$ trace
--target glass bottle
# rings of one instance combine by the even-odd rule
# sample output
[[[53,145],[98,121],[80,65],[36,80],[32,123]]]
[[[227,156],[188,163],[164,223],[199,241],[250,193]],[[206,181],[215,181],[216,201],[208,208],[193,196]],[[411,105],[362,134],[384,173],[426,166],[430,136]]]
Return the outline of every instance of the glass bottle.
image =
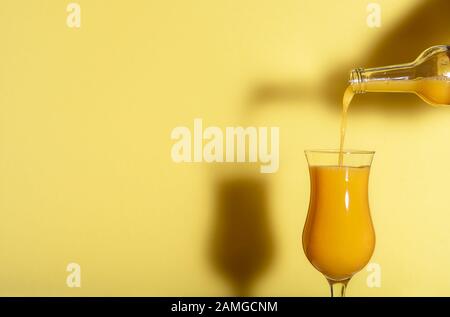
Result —
[[[424,51],[415,61],[408,63],[383,67],[367,68],[357,68],[350,71],[350,76],[349,83],[353,90],[354,95],[367,92],[403,92],[416,94],[429,104],[435,106],[441,106],[450,105],[450,46],[444,45],[438,46],[434,46]]]

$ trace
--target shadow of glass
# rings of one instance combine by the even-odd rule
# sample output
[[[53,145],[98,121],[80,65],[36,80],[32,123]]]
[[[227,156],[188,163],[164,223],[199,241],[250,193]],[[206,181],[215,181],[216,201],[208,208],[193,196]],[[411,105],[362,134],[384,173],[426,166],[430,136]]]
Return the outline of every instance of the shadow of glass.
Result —
[[[268,193],[266,184],[260,177],[245,175],[236,175],[221,180],[217,183],[216,192],[216,199],[215,216],[210,247],[210,253],[211,261],[216,271],[230,283],[234,296],[251,296],[254,285],[260,276],[268,269],[274,254],[273,237],[271,231],[267,201]]]

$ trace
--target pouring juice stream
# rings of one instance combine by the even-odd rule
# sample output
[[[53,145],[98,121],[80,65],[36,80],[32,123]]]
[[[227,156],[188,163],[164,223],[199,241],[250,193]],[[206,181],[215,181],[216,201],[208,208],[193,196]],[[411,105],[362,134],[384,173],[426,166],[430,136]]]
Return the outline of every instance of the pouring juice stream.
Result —
[[[435,106],[445,106],[450,105],[450,46],[444,45],[434,46],[424,51],[414,62],[410,63],[381,67],[364,69],[360,68],[355,69],[350,72],[350,76],[349,85],[344,93],[341,119],[340,134],[340,142],[338,163],[339,167],[344,165],[344,146],[347,123],[347,115],[350,104],[354,95],[369,92],[389,92],[412,93],[417,95],[430,105]]]
[[[350,85],[346,90],[343,97],[343,104],[341,117],[340,138],[339,156],[339,160],[338,165],[341,166],[343,165],[343,150],[345,138],[347,123],[347,114],[349,106],[352,100],[354,95],[353,89]]]

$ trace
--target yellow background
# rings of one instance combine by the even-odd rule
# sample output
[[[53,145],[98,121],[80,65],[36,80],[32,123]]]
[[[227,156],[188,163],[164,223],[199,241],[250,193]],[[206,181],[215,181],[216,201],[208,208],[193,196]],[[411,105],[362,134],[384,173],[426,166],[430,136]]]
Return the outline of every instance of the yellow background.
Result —
[[[336,148],[338,139],[340,100],[350,68],[406,62],[415,58],[422,50],[434,44],[448,44],[448,0],[381,0],[382,28],[367,27],[366,0],[255,0],[129,1],[81,0],[81,29],[70,29],[66,24],[68,0],[2,0],[0,6],[0,295],[79,295],[207,296],[234,295],[239,287],[254,296],[329,296],[326,281],[307,260],[299,244],[309,200],[309,177],[303,150],[309,148]],[[350,109],[347,146],[353,148],[377,150],[370,179],[370,203],[378,241],[372,260],[382,267],[382,288],[366,287],[367,271],[361,271],[349,283],[348,296],[381,296],[450,295],[450,197],[448,189],[450,150],[450,110],[430,108],[414,96],[364,96],[358,96]],[[245,166],[217,166],[205,164],[174,164],[170,155],[172,129],[179,126],[193,127],[193,118],[202,118],[204,126],[280,126],[280,168],[277,174],[261,175]],[[236,260],[241,266],[221,260],[220,253],[239,244],[239,222],[253,234],[254,249],[249,248],[250,255]],[[66,265],[72,261],[81,264],[81,288],[66,287]],[[229,230],[227,242],[217,236],[219,230]],[[251,211],[246,217],[238,212],[247,208]]]

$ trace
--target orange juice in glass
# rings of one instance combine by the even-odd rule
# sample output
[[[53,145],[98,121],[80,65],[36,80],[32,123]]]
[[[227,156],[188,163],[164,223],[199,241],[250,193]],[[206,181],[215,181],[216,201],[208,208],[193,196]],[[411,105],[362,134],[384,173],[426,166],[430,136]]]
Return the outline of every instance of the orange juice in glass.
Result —
[[[375,246],[375,235],[371,218],[368,200],[368,184],[370,168],[374,153],[370,151],[334,151],[321,150],[317,151],[305,151],[309,167],[311,188],[310,193],[310,203],[307,217],[303,232],[303,248],[307,257],[314,267],[326,277],[330,285],[332,296],[344,296],[347,283],[353,275],[362,269],[367,264],[371,257]]]

